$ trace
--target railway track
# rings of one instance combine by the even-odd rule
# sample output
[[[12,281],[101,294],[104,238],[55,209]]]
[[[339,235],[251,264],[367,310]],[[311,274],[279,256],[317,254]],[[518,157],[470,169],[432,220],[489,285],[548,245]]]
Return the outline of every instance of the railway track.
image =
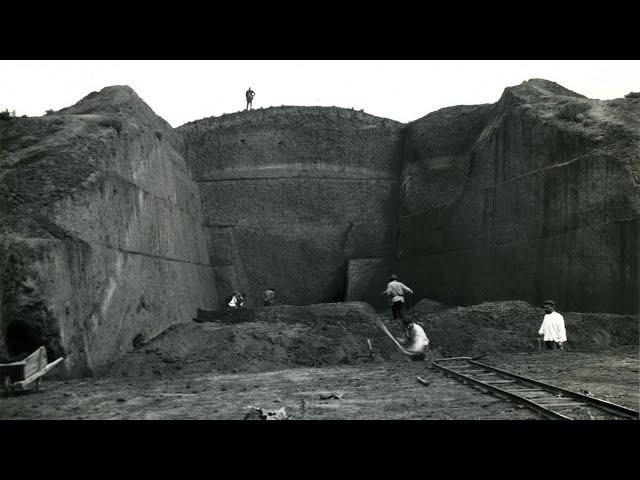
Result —
[[[435,360],[432,364],[433,367],[458,380],[522,405],[536,412],[547,419],[580,420],[611,420],[624,419],[639,420],[639,412],[607,401],[561,388],[542,382],[505,371],[476,361],[469,357],[456,357]]]

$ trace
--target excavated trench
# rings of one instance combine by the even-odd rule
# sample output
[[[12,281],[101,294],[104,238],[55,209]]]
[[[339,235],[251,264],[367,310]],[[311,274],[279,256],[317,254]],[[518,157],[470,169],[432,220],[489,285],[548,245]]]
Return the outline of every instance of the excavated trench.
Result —
[[[381,317],[394,336],[399,337],[404,333],[400,323],[392,319],[389,312],[379,313],[364,302],[348,302],[305,306],[279,306],[246,310],[237,316],[200,314],[201,323],[193,322],[174,326],[149,342],[97,372],[101,376],[126,377],[171,377],[194,373],[226,374],[267,372],[281,369],[406,362],[404,358],[376,324]],[[422,304],[434,303],[426,300],[405,314],[422,327],[430,339],[431,357],[493,354],[533,354],[539,351],[537,333],[543,314],[542,310],[520,301],[495,302],[465,307],[448,307],[440,305],[438,311],[429,313]],[[568,350],[576,352],[595,352],[638,345],[638,317],[630,315],[612,315],[566,312],[564,316],[568,334]],[[373,347],[369,351],[368,340]]]
[[[587,99],[552,82],[537,79],[506,89],[496,104],[445,108],[406,124],[338,107],[277,107],[199,120],[173,129],[128,87],[114,86],[90,94],[75,105],[40,118],[14,119],[0,124],[0,166],[5,172],[0,179],[1,354],[13,356],[41,342],[53,357],[64,354],[66,374],[104,367],[110,362],[125,371],[150,373],[191,368],[222,372],[340,364],[359,361],[368,354],[367,339],[374,341],[374,359],[391,360],[397,353],[375,325],[373,309],[317,302],[356,300],[378,308],[386,300],[380,294],[392,270],[416,291],[416,300],[426,297],[458,305],[473,305],[486,300],[522,299],[534,306],[551,297],[566,310],[638,313],[638,261],[637,146],[640,105],[633,99],[603,101]],[[535,352],[540,311],[530,306],[493,312],[475,305],[415,316],[442,355],[463,355],[496,351]],[[571,346],[590,349],[637,343],[637,320],[616,320],[605,312],[598,317],[567,316]],[[290,305],[235,322],[191,323],[197,309],[216,309],[232,289],[248,292],[254,307],[265,287],[275,287],[278,302]],[[12,252],[17,252],[19,263],[3,260]]]

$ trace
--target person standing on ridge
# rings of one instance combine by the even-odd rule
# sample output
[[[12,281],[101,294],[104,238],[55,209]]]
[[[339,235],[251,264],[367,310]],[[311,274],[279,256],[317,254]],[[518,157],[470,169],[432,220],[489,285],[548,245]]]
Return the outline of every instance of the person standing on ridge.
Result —
[[[538,333],[543,339],[548,350],[552,350],[558,348],[562,350],[564,349],[564,343],[567,341],[565,325],[564,319],[562,315],[555,311],[555,303],[551,300],[546,300],[543,305],[544,305],[545,314],[543,318],[543,321]]]
[[[402,309],[404,305],[404,293],[407,292],[413,295],[413,290],[401,282],[398,281],[398,277],[396,274],[392,274],[386,289],[382,294],[391,297],[392,307],[392,311],[394,319],[403,319]]]
[[[255,95],[255,92],[251,90],[251,87],[249,87],[249,88],[246,92],[246,99],[247,105],[246,110],[250,110],[252,107],[252,102]]]

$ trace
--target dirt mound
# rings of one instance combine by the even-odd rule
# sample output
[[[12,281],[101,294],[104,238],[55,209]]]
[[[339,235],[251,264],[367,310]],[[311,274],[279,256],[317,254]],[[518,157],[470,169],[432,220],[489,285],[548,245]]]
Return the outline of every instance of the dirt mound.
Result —
[[[412,313],[421,314],[428,314],[438,312],[452,307],[444,304],[437,301],[425,298],[421,300],[415,305],[411,311]]]
[[[401,358],[395,347],[375,324],[376,314],[372,307],[364,303],[354,302],[303,306],[278,306],[254,310],[256,321],[231,324],[216,322],[184,324],[173,326],[150,342],[96,373],[107,376],[158,376],[200,372],[236,373],[241,372],[260,372],[302,366],[308,367],[355,363],[371,361],[366,339],[372,340],[374,354],[373,360],[389,360]]]
[[[537,332],[543,319],[544,311],[522,301],[505,301],[485,303],[466,307],[456,307],[435,313],[425,314],[414,310],[409,316],[415,322],[423,326],[431,342],[431,347],[444,356],[473,355],[502,352],[532,352],[538,350],[538,339]],[[568,340],[568,348],[572,350],[589,351],[626,345],[638,345],[638,316],[629,315],[594,313],[559,312],[564,316]]]

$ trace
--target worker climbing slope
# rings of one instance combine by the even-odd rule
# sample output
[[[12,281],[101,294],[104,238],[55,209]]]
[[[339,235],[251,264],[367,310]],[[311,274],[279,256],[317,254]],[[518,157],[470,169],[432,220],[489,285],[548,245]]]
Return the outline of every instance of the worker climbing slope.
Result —
[[[391,298],[392,306],[392,311],[394,319],[403,319],[403,315],[402,310],[405,302],[404,297],[405,292],[408,293],[413,294],[413,290],[398,280],[398,276],[396,274],[392,274],[386,289],[382,294]]]

